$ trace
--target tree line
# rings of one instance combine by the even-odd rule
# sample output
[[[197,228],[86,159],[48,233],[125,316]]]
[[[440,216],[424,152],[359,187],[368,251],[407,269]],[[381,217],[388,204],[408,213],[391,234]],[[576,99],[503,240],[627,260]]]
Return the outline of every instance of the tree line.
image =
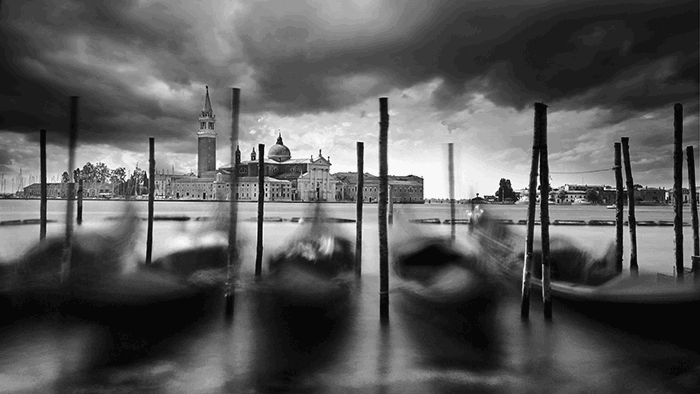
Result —
[[[499,189],[494,193],[498,201],[514,201],[517,199],[516,194],[512,187],[510,179],[501,178],[499,182]],[[585,195],[586,200],[594,204],[604,204],[604,199],[599,188],[591,187],[586,190]],[[560,189],[557,193],[558,200],[564,200],[568,194],[564,189]],[[633,189],[638,190],[643,189],[643,186],[639,184],[635,184]],[[642,201],[642,197],[638,195],[635,200]],[[554,201],[554,196],[550,195],[548,199]],[[553,191],[551,184],[549,187],[549,192]],[[539,192],[541,185],[538,185],[537,191]]]
[[[112,194],[117,195],[147,194],[149,185],[147,171],[140,169],[137,164],[134,170],[129,176],[125,167],[119,167],[115,169],[110,169],[106,164],[99,162],[94,164],[88,162],[81,168],[76,168],[73,172],[73,179],[77,182],[82,179],[84,183],[107,183],[112,185]],[[61,182],[66,183],[70,182],[70,176],[66,170],[61,177]]]

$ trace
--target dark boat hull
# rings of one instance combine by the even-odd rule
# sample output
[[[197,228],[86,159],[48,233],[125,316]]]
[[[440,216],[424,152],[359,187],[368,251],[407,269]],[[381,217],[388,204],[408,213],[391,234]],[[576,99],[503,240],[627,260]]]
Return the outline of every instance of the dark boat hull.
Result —
[[[626,276],[619,277],[599,286],[589,286],[563,282],[552,282],[551,289],[553,300],[559,305],[605,324],[619,328],[629,333],[655,340],[674,342],[684,347],[693,348],[700,348],[700,340],[697,334],[699,328],[695,322],[695,313],[700,309],[700,287],[693,284],[678,284],[673,281],[658,280],[655,275],[643,275],[637,278]],[[540,298],[542,293],[541,280],[532,279],[532,293]]]

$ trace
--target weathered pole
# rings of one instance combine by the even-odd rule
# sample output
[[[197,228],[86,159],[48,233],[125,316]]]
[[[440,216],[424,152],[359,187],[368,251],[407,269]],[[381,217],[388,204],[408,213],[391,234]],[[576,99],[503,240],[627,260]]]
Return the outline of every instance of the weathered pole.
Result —
[[[548,208],[549,192],[549,176],[548,161],[547,138],[547,106],[542,103],[535,103],[536,126],[538,127],[540,146],[540,209],[542,256],[542,294],[544,306],[544,314],[545,318],[552,318],[551,280],[550,266],[549,223],[549,212]]]
[[[455,219],[456,214],[455,201],[454,171],[454,148],[453,143],[448,143],[448,178],[449,188],[451,229],[451,238],[453,242],[456,240],[456,226]]]
[[[614,143],[614,168],[616,184],[616,244],[615,267],[616,272],[622,272],[623,260],[623,204],[624,196],[621,160],[621,143]]]
[[[78,114],[79,96],[70,96],[70,103],[69,147],[68,152],[69,156],[68,165],[68,173],[69,179],[67,191],[67,196],[66,223],[64,256],[61,267],[61,282],[65,281],[70,273],[70,264],[72,253],[73,217],[74,213],[74,209],[73,205],[75,189],[75,179],[73,171],[75,164],[75,156],[78,134]]]
[[[46,129],[40,129],[40,167],[41,189],[40,212],[40,240],[44,240],[46,238],[47,222],[47,180],[46,157]]]
[[[259,155],[258,160],[258,201],[257,224],[257,246],[256,255],[255,274],[256,278],[261,277],[263,253],[263,229],[264,207],[264,199],[265,195],[264,184],[265,169],[264,164],[264,154],[265,144],[259,144],[258,147],[259,147],[258,151]]]
[[[389,124],[388,103],[388,98],[383,97],[379,99],[380,105],[380,124],[379,147],[379,169],[380,177],[378,209],[379,255],[380,253],[380,320],[387,323],[389,316],[389,297],[388,264],[387,211],[388,177],[388,128]]]
[[[695,172],[694,153],[693,146],[687,146],[686,153],[688,168],[688,174],[690,193],[691,216],[693,235],[693,256],[700,256],[700,240],[699,233],[698,210],[698,198],[696,186]],[[692,270],[694,274],[694,279],[696,282],[700,280],[700,260],[697,258],[692,258]]]
[[[148,211],[147,243],[146,248],[146,264],[150,264],[152,258],[153,236],[154,207],[155,177],[155,146],[154,138],[150,136],[149,141],[149,188]]]
[[[631,245],[630,266],[630,271],[632,275],[637,276],[639,270],[638,266],[637,253],[636,221],[635,212],[635,193],[631,166],[631,162],[629,150],[629,137],[622,137],[621,140],[622,149],[625,172],[626,184],[628,195],[628,220]]]
[[[393,225],[394,208],[393,203],[393,199],[394,193],[393,186],[389,185],[388,186],[388,223],[389,225]]]
[[[357,217],[356,228],[356,238],[354,272],[357,277],[361,277],[362,251],[362,232],[363,210],[364,164],[364,146],[363,142],[357,142],[357,180],[356,203],[356,213]]]
[[[683,109],[682,104],[678,103],[674,105],[674,167],[674,225],[675,263],[676,277],[678,282],[683,282],[684,276],[683,251],[683,223],[682,214],[683,210],[682,189],[682,145],[683,123]]]
[[[237,188],[238,172],[235,163],[235,152],[239,136],[239,128],[240,88],[232,88],[231,103],[231,118],[230,157],[233,162],[229,177],[229,224],[228,254],[227,271],[227,280],[225,288],[225,312],[228,317],[233,316],[234,297],[233,284],[235,272],[237,268],[238,255],[237,242]]]
[[[83,179],[79,179],[78,183],[77,198],[77,216],[76,221],[77,225],[81,225],[82,224],[83,202],[83,195],[84,181]]]
[[[536,195],[538,168],[540,149],[540,133],[538,133],[538,118],[536,112],[535,116],[531,166],[528,196],[528,214],[526,238],[526,252],[524,257],[521,308],[521,317],[528,318],[529,314],[530,301],[532,264],[534,237],[534,228],[536,205]]]

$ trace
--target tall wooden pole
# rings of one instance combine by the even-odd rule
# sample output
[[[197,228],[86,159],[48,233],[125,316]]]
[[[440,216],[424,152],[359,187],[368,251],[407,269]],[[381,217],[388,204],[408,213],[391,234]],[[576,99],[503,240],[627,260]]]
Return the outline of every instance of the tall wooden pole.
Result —
[[[683,251],[683,223],[682,214],[683,210],[682,189],[682,163],[683,159],[682,154],[683,116],[683,109],[682,104],[678,103],[674,105],[674,196],[675,200],[674,207],[675,261],[676,277],[678,282],[683,282],[684,276]]]
[[[388,223],[389,225],[393,225],[394,208],[394,200],[393,202],[394,192],[392,185],[388,185]]]
[[[78,134],[78,114],[79,96],[70,96],[70,115],[69,138],[69,150],[68,170],[69,180],[67,194],[66,225],[64,254],[61,269],[61,282],[65,281],[70,273],[70,264],[72,253],[72,244],[74,205],[73,207],[75,188],[75,180],[73,171],[75,164],[75,156]]]
[[[363,210],[364,164],[364,146],[363,142],[357,142],[357,176],[356,209],[357,218],[356,227],[355,263],[354,272],[357,277],[361,277],[362,253],[362,232]]]
[[[450,207],[451,229],[451,237],[452,241],[456,241],[455,204],[455,198],[454,175],[454,148],[453,143],[448,143],[448,177],[449,189]]]
[[[687,146],[686,153],[688,168],[688,174],[690,193],[691,216],[693,235],[693,256],[700,256],[700,240],[699,233],[698,210],[698,198],[696,186],[695,172],[694,153],[693,146]],[[700,280],[700,261],[696,258],[692,260],[692,270],[694,274],[694,279],[696,282]]]
[[[542,259],[542,293],[544,305],[544,314],[545,318],[552,318],[551,280],[550,266],[549,223],[549,212],[548,208],[549,192],[549,178],[548,161],[547,138],[547,106],[542,103],[535,103],[535,124],[540,135],[540,203],[541,227]]]
[[[146,264],[150,264],[152,258],[153,236],[154,206],[155,179],[155,145],[154,138],[150,136],[149,141],[149,189],[148,212],[147,242],[146,249]]]
[[[624,197],[621,158],[621,143],[614,143],[614,167],[616,183],[616,250],[615,269],[617,273],[622,272],[623,252],[623,203]]]
[[[538,118],[536,112],[535,116],[531,166],[528,196],[528,214],[526,240],[526,252],[524,257],[521,308],[521,317],[525,318],[529,317],[530,298],[531,286],[530,281],[531,277],[534,237],[534,228],[536,205],[536,195],[538,168],[540,149],[540,133],[538,133]]]
[[[380,320],[384,322],[388,321],[389,315],[389,297],[388,264],[387,211],[388,177],[388,161],[387,157],[388,147],[388,128],[389,124],[388,103],[388,98],[383,97],[379,99],[380,105],[380,125],[379,148],[379,164],[380,182],[378,208],[378,221],[379,241],[380,263]]]
[[[631,245],[630,266],[630,271],[632,275],[637,276],[639,271],[637,257],[636,217],[635,216],[635,192],[631,166],[631,162],[629,150],[629,137],[622,137],[621,140],[622,149],[625,171],[626,184],[628,195],[628,202],[629,228]]]
[[[229,215],[229,228],[228,251],[227,274],[227,279],[225,295],[226,300],[225,307],[226,315],[230,317],[233,315],[234,298],[233,283],[238,260],[237,237],[237,192],[238,170],[235,163],[235,152],[239,137],[239,122],[240,92],[240,88],[232,88],[231,93],[231,116],[230,159],[232,163],[229,178],[229,200],[230,204]]]
[[[264,160],[264,154],[265,144],[259,144],[258,147],[259,147],[258,151],[259,155],[258,160],[258,201],[257,224],[257,247],[256,254],[255,275],[257,279],[261,276],[263,252],[263,229],[264,207],[264,199],[265,195],[264,180],[265,173]]]
[[[44,240],[46,238],[47,214],[47,180],[46,157],[46,129],[40,129],[40,165],[41,189],[40,212],[40,240]]]
[[[81,225],[82,223],[83,211],[83,198],[84,182],[83,178],[78,180],[77,201],[77,216],[76,221],[77,225]]]

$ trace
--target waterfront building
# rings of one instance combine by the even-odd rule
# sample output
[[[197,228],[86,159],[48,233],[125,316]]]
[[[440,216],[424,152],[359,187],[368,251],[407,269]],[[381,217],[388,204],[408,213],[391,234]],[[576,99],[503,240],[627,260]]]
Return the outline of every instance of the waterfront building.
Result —
[[[113,195],[112,183],[102,182],[84,182],[83,187],[83,198],[107,198]],[[47,183],[47,198],[66,198],[68,195],[68,187],[69,183]],[[41,183],[34,183],[22,189],[22,197],[29,198],[41,198]],[[74,189],[74,197],[77,197],[78,186],[77,182]]]
[[[635,190],[635,199],[646,202],[661,203],[666,203],[666,192],[665,188],[645,187]]]
[[[67,198],[68,192],[69,183],[47,183],[47,198]],[[35,183],[28,186],[23,189],[23,197],[28,198],[41,198],[41,183]],[[73,198],[77,197],[77,184],[74,188]]]
[[[292,194],[291,181],[277,179],[266,176],[264,178],[264,201],[290,201]],[[247,176],[245,177],[239,177],[235,191],[237,200],[242,201],[258,201],[258,195],[259,177]],[[213,190],[218,200],[226,200],[230,199],[230,180],[229,182],[230,172],[223,170],[217,175],[216,180],[213,184]]]
[[[256,201],[258,197],[258,185],[259,165],[258,154],[253,146],[250,155],[250,160],[242,160],[240,146],[236,147],[232,164],[215,169],[216,147],[215,119],[207,86],[203,106],[198,116],[199,123],[198,140],[198,170],[196,175],[155,174],[155,195],[160,198],[211,200],[225,200],[231,197],[230,177],[231,171],[236,171],[238,181],[234,188],[235,197],[241,201]],[[280,132],[276,143],[270,147],[263,161],[265,201],[354,201],[357,193],[357,175],[353,173],[330,174],[331,161],[330,156],[324,157],[320,148],[317,156],[311,155],[307,158],[293,158],[291,151],[284,143]],[[423,203],[423,178],[413,175],[407,176],[389,176],[389,183],[393,202]],[[364,201],[377,202],[379,189],[379,178],[365,173]]]
[[[589,189],[597,190],[601,204],[615,204],[617,196],[617,188],[606,185],[585,185],[567,184],[550,193],[551,199],[557,203],[566,204],[571,203],[577,200],[586,200],[586,194]],[[667,192],[664,188],[645,187],[639,187],[635,189],[635,201],[642,203],[665,203]],[[625,206],[628,203],[627,190],[623,186],[623,198]]]
[[[399,176],[390,176],[388,178],[388,185],[390,189],[391,199],[396,203],[424,203],[423,186],[423,178],[415,175]],[[357,192],[358,176],[356,172],[340,172],[332,175],[343,185],[336,188],[344,201],[356,201]],[[368,202],[377,202],[379,193],[379,177],[373,175],[365,172],[363,178],[364,183],[363,188],[363,201]]]
[[[175,197],[176,184],[178,180],[186,177],[186,175],[167,174],[163,172],[155,174],[154,181],[155,187],[154,196],[159,199],[171,199]]]
[[[665,195],[667,203],[673,205],[675,205],[675,192],[674,194],[675,189],[671,187],[671,189],[665,191]],[[682,195],[682,204],[689,204],[690,198],[690,190],[691,189],[683,187],[681,191]]]
[[[267,157],[263,159],[264,177],[270,178],[269,183],[271,190],[268,198],[275,198],[275,200],[302,201],[336,201],[336,179],[330,175],[330,157],[324,157],[320,149],[317,158],[312,155],[308,158],[292,158],[291,150],[285,146],[280,132],[275,144],[270,147]],[[250,178],[257,182],[259,171],[259,161],[254,147],[251,152],[249,161],[241,161],[240,147],[236,147],[234,167],[230,165],[219,168],[219,173],[230,174],[232,167],[237,171],[239,179]]]
[[[249,161],[242,161],[240,147],[236,148],[234,164],[216,169],[216,118],[212,109],[210,97],[207,86],[203,106],[198,118],[199,122],[198,141],[198,167],[196,175],[155,174],[155,195],[159,198],[210,200],[222,200],[229,199],[231,195],[229,178],[232,168],[237,172],[238,182],[234,188],[237,198],[242,201],[255,201],[258,197],[258,161],[254,147]],[[265,201],[335,201],[335,179],[330,176],[330,158],[323,157],[321,149],[317,158],[311,155],[309,159],[293,159],[290,150],[284,144],[280,133],[276,144],[271,147],[264,161],[264,184]]]
[[[172,180],[171,189],[172,187],[171,196],[176,199],[184,199],[211,200],[215,199],[215,194],[213,190],[213,186],[214,178],[206,177],[203,178],[195,176],[181,176]]]

